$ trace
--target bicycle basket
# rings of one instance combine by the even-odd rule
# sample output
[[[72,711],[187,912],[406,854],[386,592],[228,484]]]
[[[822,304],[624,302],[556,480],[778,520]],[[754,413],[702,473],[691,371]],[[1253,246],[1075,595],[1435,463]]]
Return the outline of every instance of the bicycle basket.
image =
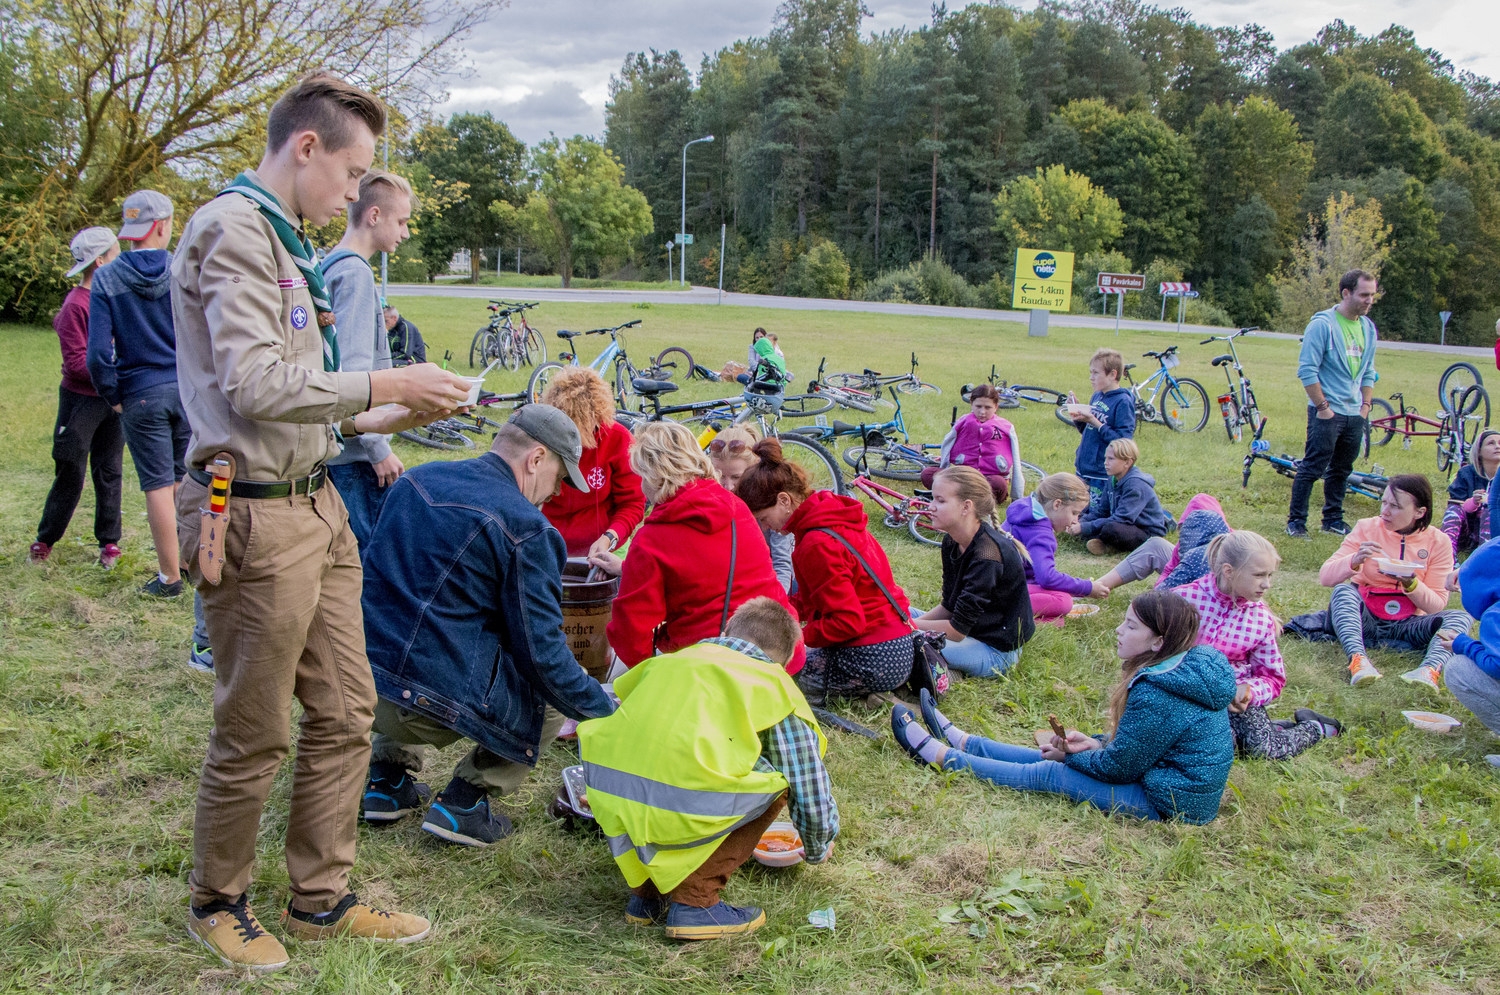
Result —
[[[1163,357],[1163,366],[1168,369],[1174,368],[1180,365],[1181,360],[1177,353],[1173,352]]]

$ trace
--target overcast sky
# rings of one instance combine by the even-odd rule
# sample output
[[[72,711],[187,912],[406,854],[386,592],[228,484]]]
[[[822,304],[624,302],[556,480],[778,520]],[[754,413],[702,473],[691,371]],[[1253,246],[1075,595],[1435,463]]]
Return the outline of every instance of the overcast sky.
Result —
[[[579,133],[602,136],[609,80],[630,51],[677,49],[695,71],[704,53],[711,53],[742,38],[767,34],[778,0],[511,0],[511,6],[497,14],[468,41],[473,69],[472,77],[452,83],[450,100],[439,110],[488,110],[507,123],[521,140],[531,143],[554,132],[563,137]],[[1495,79],[1500,75],[1500,1],[1487,0],[1370,0],[1357,6],[1335,0],[1180,0],[1199,22],[1212,26],[1257,22],[1271,31],[1281,49],[1309,40],[1319,28],[1340,15],[1368,36],[1395,22],[1413,28],[1420,45],[1438,49],[1457,66]],[[866,33],[904,25],[915,28],[931,20],[928,0],[865,0],[874,15],[865,22]],[[1172,0],[1159,0],[1164,7],[1180,5]],[[957,9],[964,0],[950,0],[950,8]],[[1018,5],[1030,9],[1034,0],[1023,0]]]

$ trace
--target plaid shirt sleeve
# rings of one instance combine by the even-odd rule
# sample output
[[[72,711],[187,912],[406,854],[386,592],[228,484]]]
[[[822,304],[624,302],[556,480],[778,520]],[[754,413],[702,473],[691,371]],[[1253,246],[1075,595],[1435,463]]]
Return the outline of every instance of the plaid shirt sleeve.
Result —
[[[787,778],[789,815],[804,843],[806,862],[816,864],[826,859],[829,846],[840,830],[839,815],[829,775],[820,755],[817,735],[813,728],[795,715],[790,715],[762,734],[763,755],[761,761]]]

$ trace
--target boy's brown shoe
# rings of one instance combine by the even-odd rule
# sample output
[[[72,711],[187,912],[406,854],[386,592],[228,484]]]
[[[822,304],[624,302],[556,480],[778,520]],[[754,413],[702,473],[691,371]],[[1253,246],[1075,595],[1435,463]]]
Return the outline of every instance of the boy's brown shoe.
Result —
[[[282,916],[282,926],[287,935],[298,940],[315,941],[347,936],[404,944],[421,941],[431,933],[431,924],[427,919],[414,915],[380,910],[361,902],[352,891],[331,911],[320,914],[297,911],[289,906]]]
[[[190,908],[188,919],[188,934],[218,957],[226,967],[256,974],[268,973],[286,966],[289,961],[287,952],[281,942],[262,928],[242,895],[236,902],[215,902],[201,908]]]

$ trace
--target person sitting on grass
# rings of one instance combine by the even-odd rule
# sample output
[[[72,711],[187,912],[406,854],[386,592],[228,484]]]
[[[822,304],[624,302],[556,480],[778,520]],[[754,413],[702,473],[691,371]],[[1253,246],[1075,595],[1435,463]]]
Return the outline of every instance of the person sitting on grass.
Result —
[[[1017,790],[1053,793],[1115,813],[1151,820],[1177,819],[1202,825],[1216,818],[1234,755],[1227,708],[1237,694],[1234,674],[1222,652],[1197,644],[1198,614],[1176,593],[1152,590],[1135,597],[1116,631],[1122,677],[1110,695],[1108,733],[1093,738],[1068,728],[1064,736],[1053,734],[1041,750],[996,742],[958,729],[941,713],[925,690],[920,701],[923,718],[932,735],[922,729],[911,710],[897,705],[890,718],[897,742],[920,764],[946,771],[967,769],[986,781]]]
[[[1103,556],[1107,551],[1129,552],[1139,547],[1151,538],[1162,537],[1177,525],[1164,509],[1155,491],[1155,479],[1138,468],[1139,449],[1134,439],[1122,438],[1109,443],[1103,462],[1110,481],[1081,516],[1074,533],[1085,539],[1088,552]]]
[[[1088,486],[1077,476],[1067,473],[1055,473],[1044,478],[1028,499],[1012,502],[1006,514],[1006,529],[1021,541],[1027,552],[1026,577],[1030,601],[1036,618],[1042,621],[1061,620],[1071,611],[1074,597],[1106,598],[1110,592],[1101,582],[1069,576],[1056,568],[1057,536],[1075,526],[1082,511],[1088,506],[1090,498]]]
[[[1478,619],[1478,637],[1470,636],[1467,630],[1445,628],[1437,637],[1442,646],[1453,653],[1444,670],[1445,684],[1458,700],[1493,734],[1500,735],[1500,543],[1492,540],[1479,548],[1466,562],[1460,572],[1460,587],[1463,606],[1468,613]],[[1491,766],[1500,769],[1500,754],[1490,754],[1485,757]]]
[[[942,598],[939,605],[924,613],[912,612],[916,627],[943,633],[948,639],[942,653],[951,668],[971,677],[1002,675],[1019,660],[1022,646],[1034,635],[1034,621],[1025,576],[1025,559],[1016,540],[994,525],[995,504],[988,480],[972,467],[952,466],[938,472],[932,484],[933,494],[930,506],[932,527],[945,533],[942,548]]]
[[[1164,537],[1153,537],[1131,552],[1099,580],[1112,591],[1125,584],[1145,579],[1156,573],[1161,574],[1154,586],[1158,589],[1171,589],[1194,581],[1208,573],[1207,549],[1213,539],[1230,531],[1224,512],[1217,498],[1210,494],[1200,493],[1188,501],[1182,516],[1176,545]]]
[[[627,559],[606,551],[591,554],[589,562],[621,580],[605,632],[611,649],[626,667],[633,667],[659,652],[668,653],[720,634],[732,611],[755,596],[769,596],[790,609],[792,604],[776,577],[766,544],[760,540],[759,525],[748,507],[716,482],[714,469],[691,430],[679,423],[664,421],[643,425],[631,450],[631,467],[641,478],[644,495],[653,507],[632,541]],[[790,674],[801,670],[807,653],[799,643],[788,664]]]
[[[1104,464],[1106,446],[1117,439],[1133,437],[1136,425],[1134,397],[1129,390],[1120,386],[1124,368],[1123,357],[1116,349],[1100,348],[1090,359],[1089,376],[1092,393],[1088,410],[1074,412],[1070,415],[1081,435],[1075,458],[1075,466],[1078,476],[1084,479],[1093,494],[1101,493],[1109,482]],[[1071,391],[1067,399],[1069,403],[1078,403]]]
[[[760,461],[752,449],[760,437],[747,425],[732,425],[717,434],[707,447],[707,451],[722,486],[734,493],[745,473]],[[796,539],[790,534],[776,532],[762,527],[760,531],[767,544],[776,575],[784,590],[792,592],[794,580],[792,557]]]
[[[1273,723],[1265,710],[1281,693],[1287,678],[1277,639],[1281,626],[1264,600],[1281,558],[1273,545],[1262,536],[1252,531],[1237,531],[1217,536],[1208,547],[1209,573],[1195,581],[1174,589],[1199,612],[1198,644],[1223,652],[1234,670],[1238,689],[1229,709],[1230,727],[1240,751],[1246,756],[1281,760],[1297,755],[1324,738],[1340,735],[1342,723],[1307,709],[1296,709],[1294,724]]]
[[[807,701],[784,668],[801,639],[797,621],[777,601],[759,596],[738,607],[720,636],[647,661],[613,683],[621,704],[612,716],[582,723],[577,730],[589,805],[632,892],[624,910],[627,924],[664,926],[668,939],[704,940],[753,931],[766,921],[761,908],[727,905],[720,896],[730,876],[751,857],[758,841],[785,806],[803,845],[805,863],[821,864],[830,856],[840,817],[823,757],[827,744]]]
[[[1500,464],[1500,430],[1483,430],[1470,449],[1468,460],[1448,487],[1448,501],[1441,527],[1452,543],[1455,559],[1477,548],[1491,538],[1488,493]]]
[[[615,420],[615,401],[600,375],[589,367],[567,367],[557,372],[546,386],[540,402],[560,408],[578,427],[584,446],[580,469],[591,489],[586,493],[568,487],[544,506],[542,511],[563,536],[569,557],[582,557],[615,550],[630,537],[645,515],[646,505],[639,476],[631,469],[629,453],[633,438],[629,429]]]
[[[939,469],[951,466],[971,467],[984,475],[992,490],[996,504],[1004,506],[1014,493],[1019,498],[1025,491],[1019,461],[1019,443],[1014,424],[998,415],[999,393],[992,385],[985,383],[974,387],[970,394],[971,412],[958,420],[943,440],[939,455],[939,467],[925,467],[921,474],[922,487],[931,488]]]
[[[1451,544],[1446,535],[1431,526],[1433,491],[1425,475],[1404,474],[1391,477],[1382,496],[1379,516],[1360,520],[1319,571],[1320,583],[1333,589],[1328,610],[1295,617],[1287,623],[1287,631],[1311,640],[1337,639],[1347,655],[1351,686],[1382,677],[1365,652],[1368,642],[1386,648],[1425,653],[1420,666],[1402,675],[1403,680],[1438,690],[1440,673],[1452,654],[1437,637],[1441,630],[1467,631],[1472,620],[1461,610],[1444,610],[1449,600],[1448,580],[1454,565]]]
[[[808,647],[806,671],[797,678],[816,705],[828,696],[857,697],[887,694],[911,678],[914,653],[908,598],[895,581],[885,551],[869,532],[864,504],[854,498],[812,488],[806,470],[785,458],[778,439],[766,438],[753,447],[759,462],[740,479],[737,493],[763,527],[795,535],[793,559],[797,590],[793,598]]]

